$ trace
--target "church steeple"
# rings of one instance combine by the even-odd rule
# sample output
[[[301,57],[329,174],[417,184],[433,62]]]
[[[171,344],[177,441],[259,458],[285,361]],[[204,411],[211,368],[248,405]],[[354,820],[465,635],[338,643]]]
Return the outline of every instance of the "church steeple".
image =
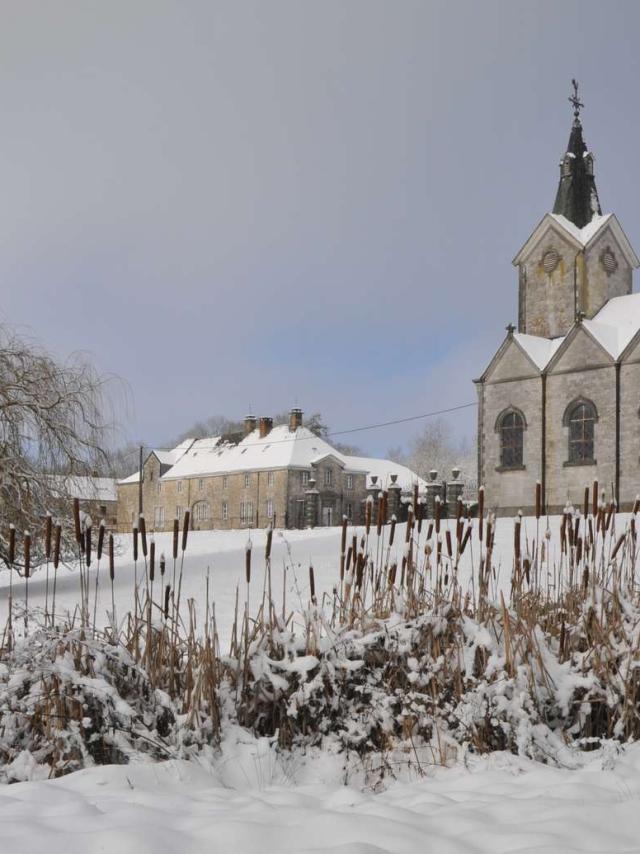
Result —
[[[595,215],[602,215],[594,178],[593,155],[588,150],[583,138],[580,117],[580,110],[583,105],[578,98],[578,83],[572,79],[573,94],[569,99],[574,109],[574,117],[567,150],[560,164],[561,175],[554,206],[553,213],[563,215],[580,229],[588,224]]]

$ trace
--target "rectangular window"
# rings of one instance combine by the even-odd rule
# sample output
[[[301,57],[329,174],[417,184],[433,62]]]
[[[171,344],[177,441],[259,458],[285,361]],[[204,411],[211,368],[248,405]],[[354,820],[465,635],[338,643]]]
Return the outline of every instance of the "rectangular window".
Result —
[[[156,506],[154,509],[154,524],[156,528],[161,528],[164,524],[164,506]]]
[[[199,491],[203,491],[204,487],[204,479],[202,478],[201,477],[198,481],[198,487]]]
[[[274,473],[273,471],[269,471],[267,475],[267,485],[269,486],[273,486],[274,484]]]
[[[183,508],[181,505],[177,505],[175,511],[175,517],[179,520],[181,520],[183,515]]]
[[[268,498],[267,503],[267,518],[272,520],[273,516],[273,500]]]
[[[183,485],[181,480],[180,479],[177,483],[177,492],[180,493],[182,492],[182,487]]]
[[[253,521],[253,502],[249,501],[245,502],[241,502],[240,507],[240,518],[241,524],[251,525]]]
[[[206,521],[209,517],[209,507],[208,503],[203,501],[196,504],[195,507],[195,517],[197,521]]]
[[[158,481],[157,486],[157,495],[160,495],[161,493],[162,482]]]
[[[301,474],[301,485],[304,486],[308,486],[310,478],[310,473],[307,471],[302,471]]]
[[[224,475],[222,479],[222,485],[223,489],[227,489],[228,487],[228,476],[226,475]]]
[[[228,504],[225,500],[222,503],[222,520],[224,521],[228,521]]]
[[[328,487],[332,486],[333,476],[333,470],[327,467],[324,471],[324,487]]]
[[[347,474],[346,479],[346,488],[350,490],[353,489],[353,475],[351,474]]]
[[[247,489],[250,485],[250,473],[245,473],[244,478],[244,485]]]

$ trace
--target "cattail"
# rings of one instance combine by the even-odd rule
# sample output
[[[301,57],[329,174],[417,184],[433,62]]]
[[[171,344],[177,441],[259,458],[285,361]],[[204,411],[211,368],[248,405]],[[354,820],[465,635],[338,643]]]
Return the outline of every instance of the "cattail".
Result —
[[[73,510],[74,526],[76,542],[80,547],[82,544],[82,535],[80,519],[80,507],[78,498],[73,498]]]
[[[360,553],[358,556],[356,576],[356,585],[357,589],[361,588],[363,577],[365,562],[365,558],[363,553]]]
[[[437,535],[440,531],[441,507],[441,503],[440,496],[436,496],[435,503],[435,526],[436,533]]]
[[[367,536],[369,535],[371,525],[372,517],[372,500],[371,496],[368,496],[366,501],[365,514],[365,528]]]
[[[561,520],[560,533],[560,537],[561,549],[563,553],[566,552],[566,523],[567,519],[566,512],[563,512]]]
[[[484,486],[480,486],[478,493],[478,533],[479,539],[482,543],[483,537],[484,511]]]
[[[114,541],[113,534],[110,533],[109,538],[109,566],[110,578],[113,583],[115,577],[114,556]]]
[[[186,550],[189,527],[190,517],[190,511],[186,509],[184,516],[181,549],[183,553]]]
[[[29,532],[24,532],[24,575],[27,580],[30,576],[30,563],[31,541],[31,537]]]
[[[593,481],[592,499],[592,516],[596,517],[598,510],[598,490],[599,488],[597,479]]]
[[[92,529],[90,524],[85,526],[85,557],[87,568],[91,565],[92,533]]]
[[[638,510],[640,510],[640,496],[636,494],[636,496],[633,507],[633,511],[632,511],[634,515],[638,513]]]
[[[175,517],[173,525],[173,559],[176,560],[178,555],[179,529],[179,521],[177,517]]]
[[[135,525],[132,530],[133,540],[133,558],[136,562],[138,558],[138,529]]]
[[[99,530],[97,548],[97,558],[98,562],[101,559],[103,550],[105,533],[106,529],[104,518],[100,521]]]
[[[349,546],[346,559],[346,563],[345,572],[348,573],[349,571],[353,553],[353,547]]]
[[[161,578],[163,578],[165,573],[166,566],[166,562],[164,553],[162,553],[160,557],[159,565]]]
[[[149,578],[152,583],[154,581],[155,571],[155,542],[153,537],[150,542],[149,553]]]
[[[52,551],[52,517],[50,513],[47,513],[45,520],[45,556],[47,560],[50,560]]]
[[[531,583],[530,582],[530,567],[531,565],[529,557],[525,557],[523,561],[523,568],[527,584]]]
[[[383,495],[383,493],[378,493],[378,500],[376,510],[376,532],[378,537],[380,537],[382,529]]]
[[[520,517],[516,517],[514,528],[514,550],[515,558],[517,562],[520,560],[521,552],[521,522]]]
[[[463,537],[460,549],[460,556],[464,553],[466,546],[471,534],[471,525],[468,525],[466,529],[465,533]]]
[[[542,501],[541,482],[537,480],[536,484],[535,499],[535,507],[536,519],[539,520],[541,515]]]
[[[433,522],[430,522],[428,527],[426,539],[429,540],[432,538],[434,525],[433,527]]]
[[[579,564],[582,558],[582,537],[578,537],[576,540],[576,562]]]
[[[447,548],[448,557],[451,558],[453,553],[452,546],[452,541],[451,534],[448,528],[445,533],[446,544]]]
[[[15,527],[12,523],[9,528],[9,544],[8,555],[9,563],[12,567],[15,561],[15,540],[16,534]]]
[[[265,560],[269,562],[271,555],[273,530],[271,526],[269,526],[266,537],[265,554]]]
[[[246,545],[245,552],[245,563],[246,581],[248,585],[250,583],[251,575],[251,560],[252,544],[250,539]]]
[[[419,536],[421,534],[424,515],[424,506],[423,501],[419,498],[416,508],[417,530]]]
[[[166,621],[168,619],[169,611],[170,592],[171,588],[168,583],[165,588],[164,607],[164,617]]]
[[[389,573],[389,583],[392,587],[395,583],[397,568],[397,563],[394,562],[391,567]]]
[[[578,512],[575,519],[574,528],[574,543],[577,543],[579,535],[580,529],[580,519],[579,510]]]
[[[314,570],[311,564],[309,567],[309,580],[311,600],[315,603],[315,585]]]
[[[142,554],[146,558],[148,553],[147,540],[146,524],[144,514],[140,514],[139,517],[138,523],[141,542]]]
[[[397,522],[395,514],[392,516],[390,529],[389,542],[389,548],[393,545],[395,533],[396,523]]]
[[[613,561],[621,547],[625,539],[625,534],[622,534],[619,538],[612,552],[610,560]]]
[[[59,565],[60,555],[61,538],[61,534],[62,528],[60,524],[56,524],[55,529],[54,543],[53,558],[54,569],[57,569]]]
[[[586,524],[586,520],[589,515],[589,489],[587,485],[584,491],[584,510],[585,526]]]
[[[405,535],[405,542],[409,542],[411,536],[413,524],[413,509],[411,505],[408,507],[407,520]]]

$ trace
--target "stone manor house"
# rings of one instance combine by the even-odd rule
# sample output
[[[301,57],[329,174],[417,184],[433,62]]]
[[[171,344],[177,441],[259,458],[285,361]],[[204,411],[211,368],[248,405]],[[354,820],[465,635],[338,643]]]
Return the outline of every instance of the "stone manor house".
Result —
[[[389,517],[394,513],[400,517],[403,505],[417,483],[420,494],[425,493],[427,484],[408,468],[390,461],[342,454],[303,425],[301,409],[293,408],[288,424],[273,427],[271,418],[245,417],[243,437],[216,437],[187,440],[170,451],[153,450],[143,463],[141,487],[139,471],[118,483],[118,527],[125,532],[138,517],[140,497],[148,527],[159,531],[171,529],[174,518],[182,518],[185,510],[190,509],[192,529],[258,528],[269,525],[294,528],[337,525],[345,514],[353,524],[363,523],[366,499],[370,495],[376,500],[381,489],[388,490]]]
[[[640,489],[640,294],[632,294],[632,273],[640,262],[614,214],[601,212],[594,176],[594,158],[584,142],[576,87],[574,83],[574,116],[568,147],[560,163],[560,181],[552,213],[546,214],[513,260],[519,274],[518,327],[508,326],[506,338],[476,384],[478,395],[478,479],[486,488],[486,504],[502,514],[532,511],[536,481],[540,481],[544,506],[548,512],[558,512],[569,502],[580,507],[586,486],[596,480],[623,510],[629,508]]]

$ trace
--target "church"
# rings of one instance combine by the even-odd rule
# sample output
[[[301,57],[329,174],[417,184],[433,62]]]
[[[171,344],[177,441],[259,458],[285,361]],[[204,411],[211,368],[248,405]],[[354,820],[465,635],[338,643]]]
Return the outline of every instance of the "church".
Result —
[[[629,509],[640,490],[640,294],[633,294],[633,272],[640,262],[614,213],[602,214],[594,177],[594,157],[584,141],[577,87],[573,81],[573,120],[567,149],[560,163],[560,180],[552,212],[546,214],[512,261],[518,272],[518,326],[508,325],[506,337],[481,377],[475,381],[478,397],[478,481],[485,486],[486,506],[501,515],[532,512],[537,481],[540,485],[544,511],[558,514],[568,503],[582,507],[585,487],[597,480],[608,501],[614,499],[620,509]]]

